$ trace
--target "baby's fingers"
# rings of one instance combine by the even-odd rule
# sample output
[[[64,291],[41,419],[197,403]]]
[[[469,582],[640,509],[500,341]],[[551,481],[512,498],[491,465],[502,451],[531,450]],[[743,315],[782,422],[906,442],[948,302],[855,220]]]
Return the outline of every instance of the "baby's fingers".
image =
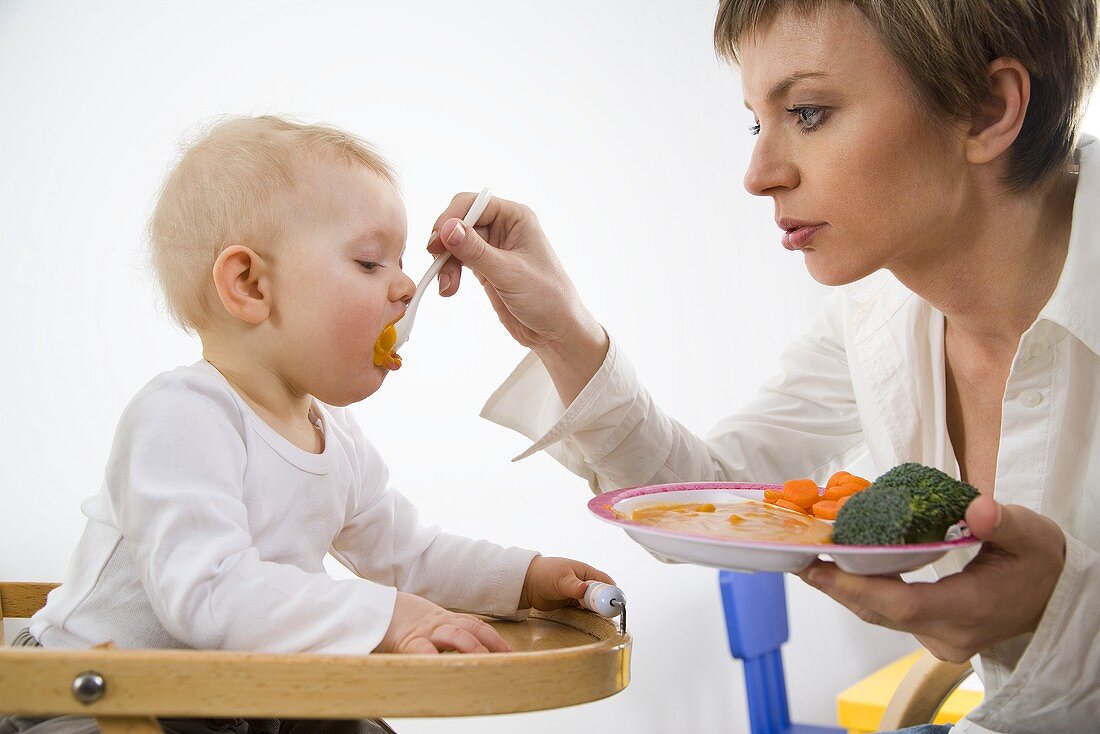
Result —
[[[400,651],[407,654],[438,654],[439,650],[434,646],[430,640],[424,637],[416,637],[407,642]]]
[[[615,586],[615,581],[607,574],[586,564],[579,562],[574,562],[575,567],[574,570],[581,579],[585,581],[597,581]]]
[[[480,642],[476,636],[454,624],[445,624],[436,628],[431,632],[430,641],[439,651],[450,650],[462,653],[485,653],[489,652],[488,648]]]
[[[511,652],[512,648],[491,625],[475,617],[463,616],[458,618],[456,624],[475,636],[490,652]]]

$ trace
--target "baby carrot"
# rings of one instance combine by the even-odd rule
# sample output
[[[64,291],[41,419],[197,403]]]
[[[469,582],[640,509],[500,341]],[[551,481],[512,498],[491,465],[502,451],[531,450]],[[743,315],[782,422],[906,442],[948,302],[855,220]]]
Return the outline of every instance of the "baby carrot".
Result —
[[[826,489],[824,493],[824,499],[834,501],[861,491],[856,485],[850,484],[841,484]]]
[[[803,507],[799,505],[782,498],[778,498],[775,503],[778,506],[790,510],[796,511],[803,514],[808,514],[808,511]]]
[[[782,497],[782,490],[775,490],[767,489],[763,491],[764,498],[764,502],[768,503],[775,504],[778,499]]]
[[[817,485],[812,479],[794,479],[784,483],[782,498],[788,501],[807,509],[820,498]]]
[[[832,520],[836,519],[840,506],[838,502],[830,500],[820,500],[812,506],[814,516],[821,519]]]
[[[845,479],[852,476],[848,471],[838,471],[829,478],[826,484],[826,488],[833,486],[840,483]]]

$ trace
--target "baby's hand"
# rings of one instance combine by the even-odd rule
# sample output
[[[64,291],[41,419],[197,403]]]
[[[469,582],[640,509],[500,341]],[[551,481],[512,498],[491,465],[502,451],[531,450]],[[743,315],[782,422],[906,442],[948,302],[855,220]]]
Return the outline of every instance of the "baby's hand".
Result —
[[[614,585],[613,579],[606,574],[580,562],[564,558],[538,556],[533,559],[529,566],[525,579],[519,605],[520,609],[534,608],[545,611],[571,605],[576,606],[578,600],[582,599],[589,581],[598,581]]]
[[[403,592],[398,592],[391,623],[381,643],[375,648],[376,652],[416,654],[433,654],[445,651],[465,653],[509,652],[511,648],[489,624],[473,616],[449,611],[423,598]]]

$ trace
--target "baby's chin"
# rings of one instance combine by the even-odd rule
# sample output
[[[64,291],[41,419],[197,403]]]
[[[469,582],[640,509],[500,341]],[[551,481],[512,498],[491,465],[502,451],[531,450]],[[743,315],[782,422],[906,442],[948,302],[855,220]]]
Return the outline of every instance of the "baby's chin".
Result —
[[[379,390],[389,370],[372,365],[372,369],[375,373],[368,378],[353,386],[332,387],[319,389],[311,394],[322,403],[337,407],[343,407],[357,403],[369,397]]]

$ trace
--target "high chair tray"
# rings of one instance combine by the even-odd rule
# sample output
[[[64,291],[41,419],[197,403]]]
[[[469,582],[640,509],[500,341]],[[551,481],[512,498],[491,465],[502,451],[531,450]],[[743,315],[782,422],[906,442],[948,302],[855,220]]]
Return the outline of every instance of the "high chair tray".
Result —
[[[218,651],[0,648],[0,714],[45,715],[78,714],[107,721],[115,717],[243,717],[310,718],[426,717],[496,714],[549,709],[597,700],[617,693],[628,685],[631,638],[619,634],[616,624],[590,612],[570,608],[549,612],[535,612],[524,622],[488,620],[514,648],[512,653],[415,655],[375,654],[359,656],[301,654],[287,655]],[[88,670],[99,674],[106,682],[104,697],[90,704],[78,703],[72,691],[75,678]]]

